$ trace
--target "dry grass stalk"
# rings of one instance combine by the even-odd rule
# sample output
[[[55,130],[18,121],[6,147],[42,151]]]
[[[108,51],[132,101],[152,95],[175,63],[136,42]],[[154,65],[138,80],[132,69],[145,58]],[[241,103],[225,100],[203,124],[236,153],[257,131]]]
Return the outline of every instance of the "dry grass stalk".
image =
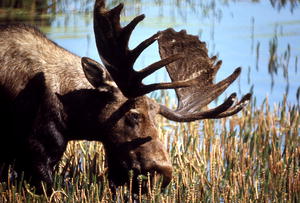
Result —
[[[235,116],[218,121],[206,120],[202,123],[197,122],[188,124],[176,124],[159,117],[160,135],[169,151],[174,167],[174,177],[171,183],[162,194],[160,191],[159,181],[155,179],[155,185],[152,189],[148,181],[148,194],[136,196],[142,202],[271,202],[296,202],[300,200],[300,138],[299,133],[300,125],[299,106],[288,106],[285,101],[271,109],[266,101],[260,108],[249,106],[247,110]],[[130,185],[119,188],[114,196],[109,188],[106,176],[104,149],[100,143],[94,142],[70,142],[63,159],[57,168],[55,179],[55,191],[51,197],[33,195],[28,186],[23,188],[19,183],[9,182],[0,184],[0,202],[115,202],[133,202]]]

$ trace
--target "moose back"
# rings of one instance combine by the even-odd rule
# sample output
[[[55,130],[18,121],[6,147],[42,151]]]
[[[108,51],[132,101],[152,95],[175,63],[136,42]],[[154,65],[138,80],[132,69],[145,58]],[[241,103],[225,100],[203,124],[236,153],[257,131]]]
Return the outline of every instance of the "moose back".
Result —
[[[25,178],[29,180],[41,191],[41,181],[47,183],[49,193],[53,184],[53,168],[60,161],[69,140],[95,140],[103,143],[105,150],[108,169],[108,177],[112,188],[129,182],[128,171],[133,169],[135,180],[138,174],[149,174],[152,179],[155,172],[163,178],[163,187],[167,186],[172,177],[172,166],[167,152],[159,138],[155,122],[155,116],[159,114],[171,120],[179,122],[188,122],[203,119],[221,118],[232,115],[240,111],[247,103],[250,98],[250,94],[245,95],[240,101],[235,101],[235,93],[229,96],[222,105],[204,111],[203,108],[221,94],[240,74],[240,68],[236,69],[232,74],[217,84],[212,83],[216,74],[221,65],[221,61],[216,61],[216,57],[208,57],[206,46],[196,36],[188,35],[183,31],[177,32],[171,29],[159,32],[142,42],[133,50],[128,49],[128,44],[131,33],[139,22],[144,19],[144,15],[137,16],[125,27],[120,26],[120,14],[123,7],[123,3],[110,10],[106,9],[104,0],[97,0],[94,9],[94,29],[97,48],[104,66],[91,59],[74,55],[50,40],[37,29],[31,26],[18,24],[0,26],[0,113],[1,117],[0,152],[0,179],[5,182],[8,178],[8,168],[10,164],[20,177],[23,173]],[[156,41],[159,43],[159,51],[162,59],[139,71],[133,69],[134,62],[142,51]],[[144,95],[157,89],[175,89],[178,100],[178,106],[176,110],[170,109]],[[142,80],[157,70],[166,66],[172,82],[143,85]],[[134,181],[133,186],[134,191],[138,191],[138,182]]]

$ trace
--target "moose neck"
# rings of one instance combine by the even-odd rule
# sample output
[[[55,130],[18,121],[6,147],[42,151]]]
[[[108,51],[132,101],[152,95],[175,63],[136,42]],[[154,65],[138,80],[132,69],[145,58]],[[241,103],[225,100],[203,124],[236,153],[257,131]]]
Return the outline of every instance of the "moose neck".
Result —
[[[80,90],[76,90],[64,95],[59,98],[63,104],[66,115],[66,123],[68,126],[68,135],[67,140],[89,140],[102,141],[104,132],[105,130],[103,125],[99,124],[99,120],[102,120],[101,116],[109,113],[111,104],[116,101],[114,95],[106,92],[101,92],[96,89],[84,89]]]

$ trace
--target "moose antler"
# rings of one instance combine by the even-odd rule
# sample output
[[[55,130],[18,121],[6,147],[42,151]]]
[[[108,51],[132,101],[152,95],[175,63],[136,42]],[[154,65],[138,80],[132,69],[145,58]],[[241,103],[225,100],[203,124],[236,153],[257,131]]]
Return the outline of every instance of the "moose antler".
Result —
[[[158,39],[159,34],[155,34],[142,42],[135,48],[133,50],[129,50],[128,45],[129,39],[132,32],[138,23],[144,19],[144,15],[136,16],[126,27],[121,27],[120,22],[120,13],[123,7],[123,3],[110,10],[105,9],[105,0],[97,0],[95,4],[94,15],[94,30],[96,39],[96,43],[101,59],[105,66],[124,95],[129,98],[141,96],[155,90],[177,88],[189,86],[195,82],[193,79],[189,80],[175,81],[171,83],[161,83],[146,85],[142,84],[143,79],[157,70],[179,59],[184,57],[180,54],[171,55],[139,71],[133,70],[133,65],[138,57],[142,52],[146,48]]]
[[[216,98],[239,76],[241,69],[237,68],[231,75],[222,81],[216,84],[213,83],[216,74],[222,63],[221,61],[216,62],[216,57],[209,58],[205,44],[199,40],[197,36],[188,35],[183,31],[179,32],[169,29],[158,33],[145,40],[132,50],[128,48],[129,39],[132,32],[138,23],[144,19],[144,15],[136,16],[126,27],[121,27],[120,22],[120,14],[123,8],[123,3],[110,10],[105,9],[105,0],[97,0],[95,4],[94,15],[94,29],[97,47],[102,61],[119,88],[126,97],[132,98],[144,95],[152,91],[160,89],[176,89],[176,93],[178,98],[178,106],[175,111],[167,108],[166,106],[160,105],[160,114],[171,120],[182,122],[187,121],[191,121],[208,118],[219,118],[229,116],[234,114],[241,110],[250,100],[251,94],[245,95],[240,101],[233,105],[236,99],[236,94],[234,93],[227,98],[223,104],[213,109],[202,111],[203,107],[208,104]],[[134,71],[133,66],[140,53],[158,39],[161,60],[139,71]],[[172,82],[168,83],[159,83],[147,85],[142,84],[142,80],[146,77],[164,66],[166,66]]]
[[[220,67],[221,67],[222,61],[216,62],[217,57],[209,58],[207,49],[205,43],[200,41],[197,36],[188,35],[185,31],[177,32],[171,29],[166,30],[161,32],[158,41],[160,54],[162,58],[177,54],[181,54],[185,56],[183,59],[167,65],[167,70],[172,81],[187,80],[193,77],[194,81],[193,84],[188,86],[188,87],[176,89],[176,93],[178,98],[178,108],[174,111],[160,104],[160,114],[171,120],[178,121],[190,121],[208,118],[219,118],[229,116],[234,114],[241,110],[248,102],[251,98],[251,94],[246,95],[232,107],[233,104],[236,99],[236,93],[231,94],[225,102],[216,108],[204,111],[201,111],[201,109],[219,96],[239,75],[242,68],[238,68],[228,77],[215,85],[213,82],[216,74]]]

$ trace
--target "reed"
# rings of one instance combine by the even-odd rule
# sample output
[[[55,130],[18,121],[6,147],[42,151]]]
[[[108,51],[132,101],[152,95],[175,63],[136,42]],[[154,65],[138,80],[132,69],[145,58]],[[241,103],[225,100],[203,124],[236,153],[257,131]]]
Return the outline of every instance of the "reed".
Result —
[[[185,123],[180,124],[171,122],[161,117],[158,118],[160,126],[160,135],[168,150],[174,167],[174,176],[172,182],[164,191],[160,192],[160,182],[156,179],[156,185],[151,189],[149,185],[148,193],[144,195],[135,195],[136,199],[142,202],[300,202],[300,127],[299,106],[289,106],[285,99],[279,104],[270,107],[267,100],[259,107],[250,104],[245,111],[229,118],[218,120],[205,120],[201,122]],[[54,193],[50,197],[34,195],[27,184],[24,188],[20,183],[0,183],[0,202],[132,202],[130,185],[119,188],[114,196],[110,190],[107,181],[103,146],[97,142],[70,142],[62,160],[56,169]]]

